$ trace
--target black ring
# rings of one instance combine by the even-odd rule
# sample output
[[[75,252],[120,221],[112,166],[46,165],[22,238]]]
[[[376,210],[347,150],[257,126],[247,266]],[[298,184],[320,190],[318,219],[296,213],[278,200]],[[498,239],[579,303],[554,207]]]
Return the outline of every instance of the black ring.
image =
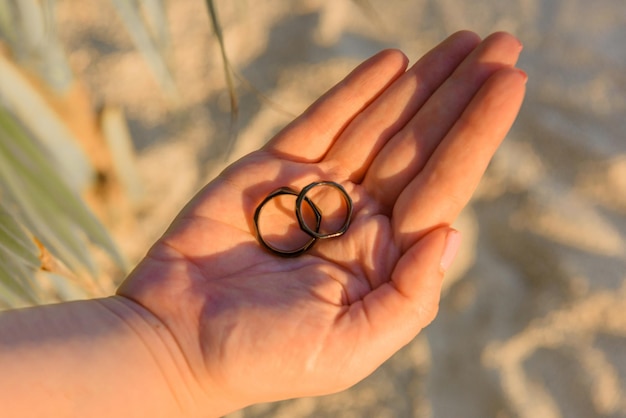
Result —
[[[321,181],[317,182],[313,182],[302,189],[296,200],[296,214],[301,229],[313,238],[320,239],[324,239],[336,237],[343,235],[348,229],[351,219],[353,208],[352,200],[344,188],[338,183],[331,181]],[[339,190],[347,205],[347,214],[344,223],[340,229],[335,232],[324,234],[319,233],[320,225],[316,225],[316,230],[314,231],[307,225],[303,218],[301,205],[303,200],[307,201],[307,203],[312,204],[306,195],[309,191],[315,187],[324,185],[331,186]]]
[[[258,220],[261,210],[265,204],[274,198],[281,195],[291,195],[298,196],[299,200],[301,195],[289,187],[282,187],[267,195],[263,201],[256,208],[254,216],[254,225],[257,239],[261,245],[273,253],[283,257],[296,257],[302,254],[312,247],[318,239],[305,230],[305,232],[312,238],[298,249],[286,251],[275,248],[268,244],[262,237],[258,223]],[[322,217],[321,211],[319,209],[311,200],[305,197],[304,199],[311,208],[315,214],[316,220],[316,232],[318,231],[321,225]]]

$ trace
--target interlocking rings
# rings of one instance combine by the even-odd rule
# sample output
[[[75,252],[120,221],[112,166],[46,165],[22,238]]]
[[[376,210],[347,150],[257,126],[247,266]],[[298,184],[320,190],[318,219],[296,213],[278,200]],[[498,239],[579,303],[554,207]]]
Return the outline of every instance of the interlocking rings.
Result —
[[[301,229],[312,237],[319,239],[324,239],[336,237],[343,235],[347,230],[351,221],[352,211],[352,200],[345,190],[340,184],[330,181],[322,181],[318,182],[313,182],[302,189],[296,201],[296,215]],[[318,226],[314,232],[306,223],[302,214],[302,201],[307,199],[306,194],[312,189],[319,186],[331,186],[339,190],[346,204],[347,210],[347,214],[343,224],[336,232],[323,234],[319,233],[319,228]]]
[[[352,216],[353,206],[352,200],[344,188],[338,183],[331,181],[321,181],[311,183],[305,187],[298,193],[294,190],[288,187],[282,187],[268,194],[262,202],[257,207],[254,214],[254,224],[257,239],[262,246],[274,254],[284,257],[296,257],[301,255],[310,249],[320,239],[326,239],[338,237],[344,234],[347,230],[350,224]],[[258,222],[261,211],[265,204],[281,195],[290,195],[297,196],[295,206],[295,212],[298,223],[301,230],[311,237],[303,246],[293,250],[283,250],[270,245],[263,237],[260,230]],[[328,233],[324,233],[320,232],[322,220],[322,213],[318,206],[315,205],[307,195],[314,187],[329,186],[334,188],[340,192],[345,203],[346,207],[346,215],[342,226],[336,231]],[[315,228],[313,229],[306,223],[302,211],[302,205],[305,201],[315,214]]]
[[[267,242],[263,238],[258,225],[258,219],[264,205],[276,197],[282,195],[289,195],[300,196],[297,192],[290,188],[286,187],[282,187],[267,195],[265,199],[259,204],[255,211],[254,218],[254,222],[257,239],[261,245],[273,253],[286,257],[296,257],[304,253],[314,245],[317,240],[314,236],[302,246],[296,249],[287,251],[276,248],[272,246]],[[322,217],[321,212],[316,205],[311,202],[310,199],[306,198],[306,203],[310,206],[314,213],[316,218],[316,230],[318,232],[321,225]]]

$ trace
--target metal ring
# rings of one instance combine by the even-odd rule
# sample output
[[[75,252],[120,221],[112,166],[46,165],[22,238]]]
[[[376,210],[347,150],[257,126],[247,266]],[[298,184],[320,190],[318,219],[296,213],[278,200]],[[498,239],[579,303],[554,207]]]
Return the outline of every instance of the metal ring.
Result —
[[[288,187],[282,187],[267,195],[263,201],[256,208],[254,216],[254,225],[257,239],[262,246],[273,253],[283,257],[296,257],[302,254],[311,248],[317,240],[318,238],[305,231],[312,238],[301,247],[294,250],[290,250],[286,251],[273,247],[266,242],[262,236],[258,223],[259,216],[264,205],[274,198],[281,195],[291,195],[300,197],[300,194]],[[304,199],[314,212],[316,219],[316,232],[318,231],[321,225],[322,217],[321,211],[319,209],[311,200],[305,197]]]
[[[343,235],[347,231],[352,217],[353,205],[351,198],[343,187],[338,183],[331,181],[321,181],[317,182],[313,182],[302,189],[296,200],[296,214],[301,229],[313,238],[320,239],[324,239],[336,237]],[[314,232],[306,223],[302,214],[302,201],[304,200],[311,204],[309,199],[305,196],[309,191],[318,186],[330,186],[336,188],[342,195],[347,207],[347,213],[344,223],[340,229],[334,232],[325,234],[319,233],[320,225],[316,225],[316,229]]]

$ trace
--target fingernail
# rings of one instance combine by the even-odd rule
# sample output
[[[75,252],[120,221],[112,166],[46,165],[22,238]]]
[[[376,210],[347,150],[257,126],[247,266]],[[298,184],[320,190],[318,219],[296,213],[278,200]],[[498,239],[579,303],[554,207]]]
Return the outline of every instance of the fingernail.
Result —
[[[445,245],[440,262],[440,267],[442,272],[446,272],[452,264],[456,256],[461,243],[461,236],[460,232],[454,229],[451,229],[446,236],[446,240]]]
[[[524,81],[524,83],[525,85],[528,79],[528,76],[526,72],[520,69],[517,69],[518,73],[523,76]]]

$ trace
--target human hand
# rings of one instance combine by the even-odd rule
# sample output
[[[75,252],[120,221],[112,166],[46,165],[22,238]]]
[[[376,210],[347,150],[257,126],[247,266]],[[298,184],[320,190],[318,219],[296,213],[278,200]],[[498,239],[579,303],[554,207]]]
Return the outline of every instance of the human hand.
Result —
[[[224,413],[253,403],[336,392],[349,387],[369,374],[431,322],[436,315],[442,278],[458,242],[458,233],[449,227],[469,199],[495,150],[512,125],[523,99],[526,76],[514,67],[522,46],[513,36],[499,32],[481,42],[475,34],[461,31],[437,46],[407,71],[407,58],[397,50],[384,51],[366,61],[261,149],[231,165],[192,200],[117,292],[131,304],[137,304],[159,320],[175,339],[204,398],[197,400],[199,407],[216,408],[205,412]],[[267,251],[256,241],[252,219],[256,206],[272,191],[285,185],[298,190],[319,179],[340,182],[354,201],[352,223],[344,236],[319,242],[300,258],[281,258]],[[285,215],[278,206],[264,210],[263,231],[297,235],[297,228],[285,227]],[[343,209],[329,198],[330,210],[324,210],[324,220],[342,217]]]

